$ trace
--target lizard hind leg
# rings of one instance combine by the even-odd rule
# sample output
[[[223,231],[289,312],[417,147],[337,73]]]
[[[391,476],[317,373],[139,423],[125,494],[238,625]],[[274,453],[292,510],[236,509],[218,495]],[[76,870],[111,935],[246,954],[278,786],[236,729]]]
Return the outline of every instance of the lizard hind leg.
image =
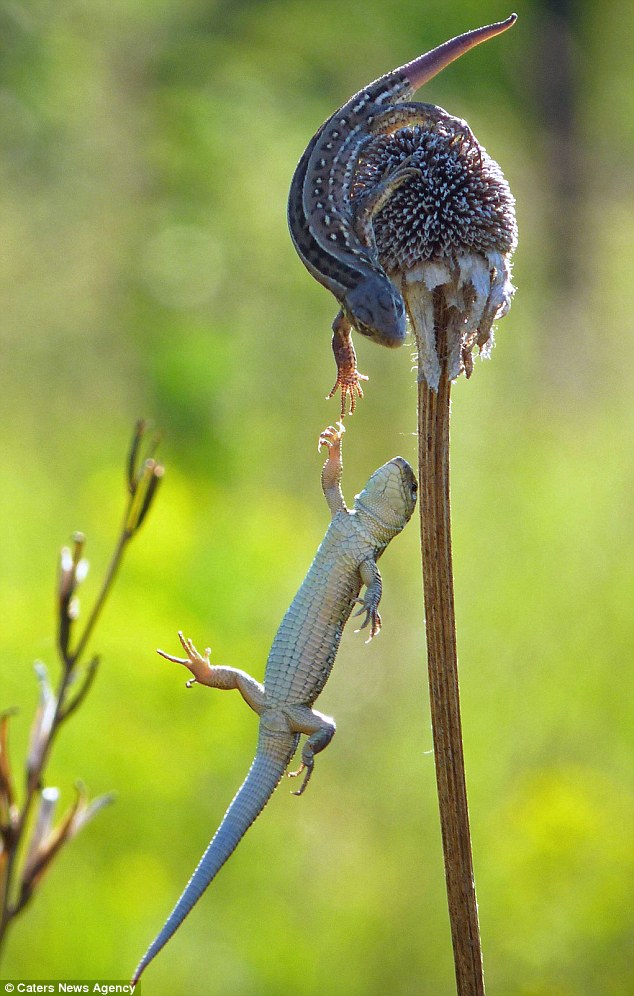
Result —
[[[160,656],[169,661],[185,666],[193,676],[185,684],[189,688],[196,684],[206,685],[215,689],[226,690],[237,689],[250,707],[261,716],[267,705],[266,697],[263,686],[243,670],[231,667],[214,665],[210,663],[210,651],[208,647],[202,655],[197,649],[190,638],[186,638],[180,630],[178,636],[187,657],[182,658],[169,654],[161,650],[157,651]]]
[[[306,706],[288,706],[284,711],[294,732],[306,734],[308,738],[305,742],[302,749],[302,761],[300,767],[296,771],[288,772],[288,777],[296,777],[303,774],[303,778],[299,789],[292,794],[299,796],[303,794],[314,769],[314,756],[326,748],[331,741],[336,731],[336,726],[334,720]]]

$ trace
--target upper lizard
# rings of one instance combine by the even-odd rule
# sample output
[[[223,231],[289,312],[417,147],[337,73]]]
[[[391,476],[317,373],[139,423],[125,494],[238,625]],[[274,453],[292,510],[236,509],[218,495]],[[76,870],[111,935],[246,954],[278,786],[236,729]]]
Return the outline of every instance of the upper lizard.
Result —
[[[333,518],[310,567],[277,632],[268,657],[263,685],[241,670],[210,664],[208,649],[203,656],[179,633],[186,657],[181,659],[159,651],[165,658],[188,667],[193,676],[186,684],[198,683],[221,689],[237,689],[260,718],[257,751],[249,772],[170,916],[136,968],[133,984],[174,933],[272,796],[297,748],[301,733],[306,735],[299,770],[290,774],[304,774],[297,796],[303,792],[313,771],[314,756],[327,746],[335,733],[335,721],[311,708],[331,673],[344,627],[356,602],[362,606],[357,614],[366,614],[361,628],[369,627],[370,639],[380,631],[381,622],[378,610],[383,583],[376,563],[393,537],[403,529],[416,507],[417,485],[413,470],[402,457],[396,457],[374,472],[349,511],[341,490],[341,425],[338,430],[330,427],[320,436],[320,445],[328,446],[328,458],[321,473],[322,488]],[[367,587],[362,599],[358,597],[363,584]]]
[[[310,273],[335,296],[341,308],[333,324],[333,349],[339,373],[330,397],[341,387],[343,417],[347,395],[354,411],[355,395],[362,395],[356,359],[350,335],[351,327],[387,347],[401,346],[406,334],[405,308],[402,296],[381,267],[369,232],[372,216],[380,210],[395,189],[418,172],[405,161],[359,203],[351,204],[351,193],[356,165],[363,148],[376,134],[388,134],[404,126],[448,124],[456,131],[473,137],[466,123],[434,105],[408,101],[416,91],[449,64],[476,45],[506,30],[516,21],[515,13],[502,21],[464,33],[375,80],[349,99],[321,126],[308,145],[297,166],[291,184],[288,203],[288,224],[295,248]]]

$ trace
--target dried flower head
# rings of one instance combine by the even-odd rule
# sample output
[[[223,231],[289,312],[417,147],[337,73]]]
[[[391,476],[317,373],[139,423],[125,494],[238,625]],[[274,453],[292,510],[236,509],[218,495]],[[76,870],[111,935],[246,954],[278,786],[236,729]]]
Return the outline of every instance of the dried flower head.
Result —
[[[492,324],[508,311],[513,291],[510,262],[517,240],[514,199],[498,164],[473,139],[466,128],[456,129],[444,121],[429,129],[418,126],[379,136],[366,146],[358,166],[352,193],[353,203],[361,203],[370,191],[403,166],[416,170],[396,189],[373,219],[373,234],[380,263],[401,291],[419,341],[419,372],[434,390],[438,387],[442,363],[446,361],[448,379],[453,380],[464,370],[468,377],[472,370],[472,349],[477,345],[482,355],[488,355],[493,342]],[[446,327],[446,343],[439,342],[438,329]]]

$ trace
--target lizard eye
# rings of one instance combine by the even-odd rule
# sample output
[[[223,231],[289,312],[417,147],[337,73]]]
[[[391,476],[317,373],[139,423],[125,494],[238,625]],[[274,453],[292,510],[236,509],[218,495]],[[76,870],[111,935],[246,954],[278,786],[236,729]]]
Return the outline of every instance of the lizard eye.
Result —
[[[383,293],[378,296],[378,302],[380,306],[384,311],[388,312],[392,312],[397,309],[395,307],[396,303],[393,296],[387,293]]]

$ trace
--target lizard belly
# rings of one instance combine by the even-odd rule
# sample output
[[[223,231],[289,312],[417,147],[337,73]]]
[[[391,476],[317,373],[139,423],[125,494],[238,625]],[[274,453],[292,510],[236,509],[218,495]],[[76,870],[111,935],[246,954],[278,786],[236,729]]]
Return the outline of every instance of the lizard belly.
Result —
[[[273,642],[267,664],[264,682],[266,696],[273,706],[297,704],[312,705],[326,683],[335,660],[343,630],[361,586],[358,567],[351,564],[347,570],[337,569],[315,578],[309,573],[284,617]]]

